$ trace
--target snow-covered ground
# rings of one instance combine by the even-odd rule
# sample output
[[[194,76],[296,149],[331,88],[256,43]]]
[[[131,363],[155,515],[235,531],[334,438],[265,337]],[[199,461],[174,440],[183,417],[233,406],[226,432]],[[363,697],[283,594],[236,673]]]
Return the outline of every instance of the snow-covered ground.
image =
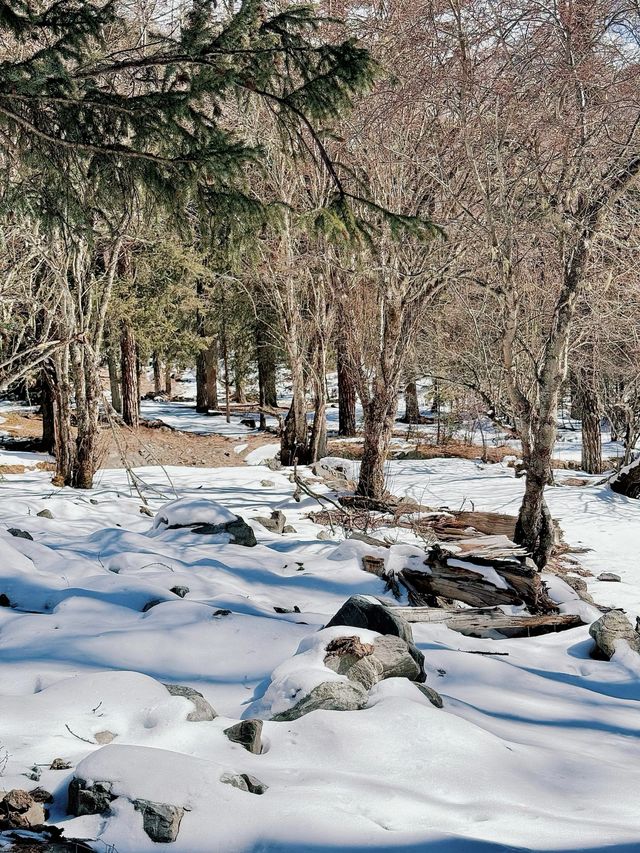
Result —
[[[308,496],[296,503],[288,474],[256,465],[216,470],[179,468],[139,470],[153,512],[180,494],[197,502],[211,498],[251,522],[259,544],[252,549],[152,523],[122,471],[102,471],[91,493],[53,487],[44,471],[6,476],[0,483],[0,589],[20,610],[0,606],[0,750],[9,753],[0,788],[35,786],[24,777],[38,764],[41,786],[55,794],[51,820],[60,821],[69,836],[100,838],[99,851],[111,843],[119,853],[142,853],[155,847],[142,831],[142,819],[123,795],[187,806],[177,841],[168,848],[183,853],[222,851],[443,851],[640,851],[640,670],[627,658],[605,662],[590,659],[587,627],[536,638],[493,641],[467,638],[440,625],[414,625],[415,642],[425,654],[428,683],[443,695],[444,709],[435,709],[407,680],[391,679],[374,688],[367,709],[349,712],[317,711],[292,722],[264,722],[264,754],[252,755],[224,737],[223,729],[254,712],[272,674],[355,593],[385,595],[380,580],[360,570],[361,556],[372,548],[329,531],[330,539],[318,540],[319,527],[304,517],[318,506]],[[599,602],[626,607],[631,615],[640,615],[640,503],[595,486],[550,488],[548,501],[570,544],[593,549],[579,556],[585,568],[618,572],[623,583],[608,585],[589,578],[589,590]],[[389,488],[418,498],[425,506],[515,511],[523,486],[508,467],[450,459],[389,463]],[[85,775],[114,779],[119,798],[108,816],[66,817],[66,788],[80,761]],[[168,694],[160,682],[187,684],[201,691],[221,716],[209,722],[187,722],[191,702]],[[219,782],[224,772],[252,774],[270,787],[259,797]],[[282,509],[297,532],[273,535],[251,519]],[[116,735],[109,747],[87,744],[105,730]],[[48,770],[51,760],[68,759],[72,770]],[[10,527],[28,530],[34,541],[10,536]],[[509,653],[491,658],[466,652],[479,650]],[[179,585],[190,588],[184,600],[169,590]],[[392,553],[401,562],[407,546],[393,546]],[[54,518],[36,515],[47,508]]]

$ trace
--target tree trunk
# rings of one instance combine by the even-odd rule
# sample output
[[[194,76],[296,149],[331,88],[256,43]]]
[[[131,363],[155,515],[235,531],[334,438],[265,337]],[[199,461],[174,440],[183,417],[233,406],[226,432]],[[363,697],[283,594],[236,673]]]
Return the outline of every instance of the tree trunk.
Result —
[[[348,344],[346,337],[339,329],[336,341],[338,392],[338,403],[339,407],[338,418],[338,432],[339,436],[352,437],[356,436],[356,387],[350,366],[347,348]]]
[[[582,418],[582,441],[581,466],[584,471],[591,474],[599,474],[602,470],[602,456],[601,425],[602,411],[599,396],[591,372],[582,371],[580,379],[580,406]]]
[[[134,330],[127,322],[122,325],[121,340],[121,366],[122,388],[122,412],[124,424],[136,429],[139,425],[139,404],[137,366],[136,345]]]
[[[281,446],[280,459],[283,465],[290,466],[297,460],[298,464],[306,464],[308,452],[308,428],[306,415],[305,385],[303,368],[301,358],[292,367],[292,401],[284,423],[284,427],[281,438]]]
[[[170,362],[166,361],[165,365],[164,376],[164,391],[167,396],[171,398],[172,390],[172,370]]]
[[[369,402],[364,407],[364,443],[357,494],[372,499],[381,499],[386,491],[385,482],[385,469],[388,451],[394,426],[397,403],[397,392],[384,387],[382,382],[378,382]]]
[[[122,415],[122,397],[120,384],[119,367],[119,360],[115,348],[110,341],[107,350],[107,359],[111,396],[111,403],[115,411]]]
[[[405,413],[402,421],[408,424],[418,424],[422,421],[419,409],[417,391],[417,386],[415,380],[410,380],[405,387]]]
[[[158,394],[162,393],[162,367],[160,355],[157,351],[154,351],[152,356],[154,384],[154,393]]]
[[[93,479],[98,466],[98,447],[100,387],[97,362],[93,357],[92,350],[83,342],[72,344],[71,349],[75,396],[76,430],[76,450],[73,471],[72,485],[79,489],[90,489],[93,484]]]
[[[55,396],[54,392],[55,376],[55,372],[49,364],[41,370],[41,398],[42,420],[42,438],[41,445],[44,452],[51,453],[55,453]]]
[[[63,347],[54,357],[54,380],[52,384],[54,399],[55,425],[55,446],[56,468],[53,481],[56,486],[63,486],[72,484],[76,448],[71,425],[71,386],[69,372],[69,354],[68,347]]]
[[[314,416],[309,443],[308,462],[313,463],[327,455],[327,431],[326,418],[327,396],[326,373],[326,342],[322,333],[318,333],[315,337],[313,359],[314,367],[313,371],[314,381]]]
[[[259,401],[260,407],[274,408],[278,406],[276,383],[276,350],[272,339],[273,335],[271,327],[262,314],[256,319],[255,332],[256,355],[258,372],[259,394]],[[260,429],[266,429],[266,419],[265,412],[260,412]]]
[[[219,409],[218,388],[218,342],[216,338],[213,338],[211,343],[205,352],[205,365],[204,363],[205,373],[204,377],[205,381],[206,404],[208,409],[215,410]]]

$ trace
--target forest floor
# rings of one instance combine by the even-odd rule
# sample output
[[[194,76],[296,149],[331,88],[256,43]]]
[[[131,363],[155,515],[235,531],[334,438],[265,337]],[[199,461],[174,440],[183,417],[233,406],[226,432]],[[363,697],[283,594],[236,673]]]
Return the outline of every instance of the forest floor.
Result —
[[[640,850],[640,658],[617,653],[611,661],[592,660],[588,625],[557,634],[517,639],[480,639],[463,636],[440,624],[414,624],[414,640],[426,659],[427,683],[441,694],[445,706],[438,710],[405,678],[389,678],[372,689],[366,709],[358,711],[316,711],[290,723],[271,722],[265,700],[272,673],[304,649],[351,594],[370,594],[394,603],[381,580],[362,571],[362,556],[373,553],[395,566],[422,559],[424,545],[408,531],[383,530],[396,543],[386,550],[344,538],[342,531],[315,524],[308,516],[322,507],[313,497],[296,495],[288,473],[237,460],[238,438],[214,438],[234,455],[210,467],[138,468],[146,509],[123,469],[101,469],[91,492],[53,487],[42,455],[22,453],[25,473],[6,473],[0,480],[0,590],[13,606],[0,608],[0,769],[2,789],[42,787],[53,794],[50,818],[71,837],[96,839],[94,850],[140,853],[154,849],[130,800],[137,798],[185,807],[178,838],[169,848],[177,853],[328,853],[332,851],[430,851],[448,853],[583,851],[623,853]],[[580,550],[576,567],[597,604],[625,608],[632,619],[640,614],[640,503],[615,494],[599,478],[580,475],[581,486],[567,485],[562,471],[547,496],[568,544]],[[485,465],[477,459],[395,459],[388,464],[388,488],[425,506],[515,513],[524,487],[506,461]],[[259,543],[251,549],[185,530],[162,530],[147,516],[177,496],[213,501],[248,520]],[[67,788],[75,772],[94,780],[109,779],[116,799],[107,813],[71,818],[67,813]],[[240,719],[263,716],[262,754],[251,755],[222,732]],[[190,701],[167,693],[162,683],[185,684],[201,692],[219,715],[209,722],[189,722]],[[562,613],[579,612],[589,622],[599,615],[557,576],[545,577]],[[258,797],[220,782],[228,772],[252,774],[269,788]],[[296,532],[270,533],[255,518],[281,510]],[[302,468],[314,491],[328,494],[328,487]],[[596,580],[601,571],[617,572],[619,584]],[[254,449],[248,461],[257,463],[274,448]],[[0,450],[0,466],[11,464],[16,455]],[[10,536],[9,527],[27,531],[33,539]],[[49,770],[54,758],[62,758],[69,768]],[[343,462],[351,476],[357,475],[357,462]],[[172,591],[180,585],[189,589],[183,599]],[[106,731],[114,742],[102,747]]]

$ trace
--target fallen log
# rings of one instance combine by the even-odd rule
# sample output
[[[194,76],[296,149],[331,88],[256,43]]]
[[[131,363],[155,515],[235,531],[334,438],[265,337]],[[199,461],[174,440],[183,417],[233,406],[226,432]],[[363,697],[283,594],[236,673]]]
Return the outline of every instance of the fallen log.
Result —
[[[536,615],[522,614],[512,615],[503,613],[500,608],[473,608],[456,610],[427,607],[394,607],[392,611],[411,623],[440,623],[460,633],[476,637],[493,636],[496,631],[506,636],[533,636],[546,633],[571,629],[585,624],[580,617],[572,614],[548,614]]]

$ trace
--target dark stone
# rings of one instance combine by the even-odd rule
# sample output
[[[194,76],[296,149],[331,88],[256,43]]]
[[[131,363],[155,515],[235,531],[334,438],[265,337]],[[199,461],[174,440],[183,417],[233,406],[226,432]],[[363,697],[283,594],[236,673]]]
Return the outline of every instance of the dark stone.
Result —
[[[240,722],[224,730],[225,734],[229,740],[242,746],[248,751],[254,754],[260,754],[262,750],[261,737],[263,722],[257,719],[249,719]]]
[[[70,781],[68,792],[68,803],[67,810],[69,814],[79,816],[103,813],[109,809],[111,803],[116,797],[111,792],[112,782],[98,781],[89,786],[85,780],[79,778],[75,778]]]
[[[416,684],[416,686],[431,703],[433,705],[438,708],[443,708],[443,702],[442,698],[438,692],[424,684]]]
[[[240,420],[241,424],[246,426],[250,429],[251,429],[255,430],[257,427],[257,423],[255,419],[251,418],[244,418]]]
[[[15,537],[33,541],[33,536],[27,531],[16,528],[9,528],[8,531],[9,534]]]
[[[154,607],[160,604],[165,600],[162,599],[155,599],[146,603],[142,608],[142,612],[147,612]]]
[[[1,595],[0,593],[0,607],[10,607],[11,605],[10,600],[6,594],[2,593]]]
[[[287,608],[276,606],[273,608],[276,613],[281,614],[286,614],[299,613],[301,612],[300,608],[296,605],[292,608]]]
[[[607,582],[621,582],[621,577],[617,574],[609,572],[602,572],[597,578],[598,581]]]
[[[189,587],[185,586],[175,586],[170,589],[170,591],[181,598],[184,598],[190,591]]]
[[[227,609],[222,609],[222,608],[214,611],[213,616],[216,617],[223,617],[231,615],[232,611],[231,611]]]
[[[411,656],[419,667],[419,677],[415,680],[423,683],[426,679],[426,674],[424,670],[424,655],[418,650],[413,641],[413,635],[410,625],[401,617],[393,613],[393,610],[378,602],[357,594],[348,599],[325,627],[342,626],[347,626],[368,629],[384,635],[390,635],[399,637],[407,643]]]
[[[39,517],[50,519],[53,519],[54,517],[52,512],[48,509],[44,509],[37,513],[38,518]]]
[[[66,770],[71,769],[72,766],[71,763],[62,758],[55,758],[52,762],[49,769],[54,770]]]

